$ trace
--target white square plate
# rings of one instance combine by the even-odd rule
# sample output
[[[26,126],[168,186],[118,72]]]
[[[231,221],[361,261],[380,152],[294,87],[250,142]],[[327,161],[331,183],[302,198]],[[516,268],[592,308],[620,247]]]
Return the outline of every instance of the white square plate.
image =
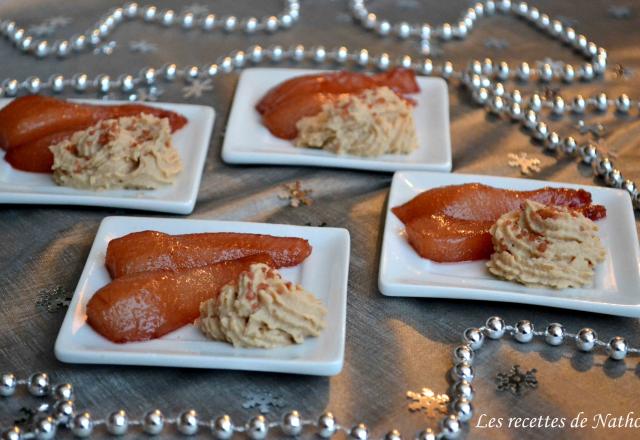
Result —
[[[379,279],[379,287],[383,294],[393,296],[433,297],[510,302],[555,307],[625,316],[640,317],[640,255],[633,211],[629,195],[622,190],[525,179],[456,174],[444,174],[421,172],[401,172],[394,175],[390,193],[382,246]],[[593,287],[558,290],[526,287],[516,283],[496,279],[486,270],[486,261],[455,263],[436,263],[422,258],[415,252],[406,239],[403,223],[391,212],[391,208],[405,203],[423,191],[440,186],[461,184],[477,182],[500,188],[516,190],[530,190],[547,186],[583,189],[591,192],[594,203],[605,205],[608,215],[598,222],[601,240],[607,251],[606,260],[597,267]]]
[[[84,205],[157,211],[181,214],[188,214],[192,212],[195,204],[215,118],[214,109],[206,106],[168,103],[145,103],[144,104],[180,113],[188,119],[188,124],[172,135],[173,143],[179,152],[184,168],[174,183],[166,187],[154,190],[119,190],[99,191],[81,190],[56,185],[49,174],[25,172],[17,170],[4,160],[5,151],[0,149],[0,204]],[[125,104],[129,101],[76,100],[84,103],[106,105]],[[8,104],[11,99],[0,99],[0,108]]]
[[[344,356],[347,284],[350,248],[349,232],[344,229],[225,221],[123,217],[107,217],[102,221],[77,287],[57,338],[55,346],[56,357],[63,362],[82,363],[186,367],[264,371],[318,375],[335,375],[342,369]],[[97,290],[111,281],[104,264],[107,245],[110,240],[134,231],[155,230],[171,234],[207,232],[241,232],[300,237],[308,240],[312,247],[312,254],[299,266],[279,270],[286,279],[302,285],[317,296],[327,308],[326,327],[319,337],[306,339],[303,344],[275,349],[249,349],[235,348],[229,344],[208,339],[193,325],[188,325],[157,339],[143,342],[120,344],[113,343],[97,333],[86,322],[86,304]]]
[[[290,78],[323,71],[280,68],[251,68],[241,73],[229,119],[222,151],[223,161],[230,163],[256,164],[299,165],[344,168],[391,172],[399,170],[425,170],[450,172],[452,165],[449,120],[448,87],[442,78],[416,77],[422,92],[410,96],[417,104],[414,109],[414,117],[419,145],[417,150],[408,155],[385,155],[373,158],[365,158],[348,155],[340,155],[317,149],[295,147],[290,141],[274,137],[262,123],[260,116],[254,107],[259,100],[273,87]]]

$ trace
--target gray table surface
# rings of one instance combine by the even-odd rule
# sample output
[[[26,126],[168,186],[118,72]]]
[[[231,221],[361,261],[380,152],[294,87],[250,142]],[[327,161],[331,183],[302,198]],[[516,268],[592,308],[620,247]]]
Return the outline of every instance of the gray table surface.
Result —
[[[452,351],[465,327],[481,325],[490,315],[500,315],[510,322],[530,318],[538,327],[557,320],[573,331],[592,325],[604,339],[621,333],[635,346],[640,346],[640,325],[633,319],[514,304],[383,297],[376,285],[383,219],[391,174],[297,167],[227,166],[220,161],[220,147],[237,78],[236,74],[216,78],[213,90],[198,99],[184,100],[180,85],[165,85],[159,100],[213,105],[218,114],[195,211],[189,218],[224,219],[293,224],[322,223],[350,230],[352,247],[348,293],[347,336],[344,370],[334,378],[169,368],[69,365],[55,360],[53,346],[65,312],[50,313],[35,305],[39,292],[57,286],[74,290],[101,218],[110,215],[166,215],[106,208],[32,206],[3,206],[0,210],[0,369],[25,376],[34,371],[48,371],[55,382],[71,381],[77,389],[78,405],[100,415],[123,406],[133,417],[157,406],[170,415],[193,406],[206,418],[227,412],[237,421],[244,421],[258,410],[243,408],[246,393],[273,392],[286,406],[272,409],[267,417],[274,418],[290,407],[311,418],[328,408],[345,424],[365,421],[377,438],[395,426],[407,437],[436,422],[424,414],[408,412],[405,391],[429,387],[439,394],[446,391]],[[553,416],[572,418],[582,411],[589,419],[599,413],[625,417],[630,410],[640,414],[640,370],[637,357],[621,362],[608,361],[603,354],[578,354],[571,345],[554,349],[539,343],[520,345],[508,341],[486,343],[477,360],[475,415],[467,437],[483,439],[600,438],[639,438],[639,429],[554,429],[476,428],[480,414],[495,418]],[[117,75],[168,62],[203,64],[230,50],[258,43],[366,47],[376,51],[417,54],[417,42],[380,39],[353,25],[345,14],[345,1],[304,0],[301,21],[295,28],[271,36],[191,32],[139,24],[122,25],[111,37],[118,44],[110,56],[88,53],[65,60],[38,60],[20,54],[5,41],[0,41],[1,77],[48,76],[55,72],[70,74],[79,71]],[[589,171],[570,160],[546,156],[509,122],[489,120],[483,111],[471,105],[466,94],[450,87],[454,172],[518,177],[518,171],[507,166],[507,152],[527,152],[541,158],[543,167],[537,179],[593,184]],[[533,1],[540,9],[564,19],[608,49],[612,66],[619,62],[631,70],[628,79],[609,74],[600,82],[562,87],[564,96],[603,90],[613,95],[625,92],[636,98],[640,77],[640,3],[629,1],[614,2],[614,6],[630,6],[631,17],[619,19],[610,16],[610,1]],[[444,46],[444,56],[463,67],[469,59],[487,56],[515,62],[550,58],[579,61],[567,48],[511,18],[497,17],[480,23],[468,40]],[[105,0],[88,2],[28,0],[0,2],[0,18],[13,18],[26,27],[52,16],[69,16],[73,21],[55,34],[65,36],[88,27],[101,13],[121,2]],[[618,154],[623,174],[640,182],[639,119],[634,115],[623,122],[610,115],[588,119],[604,123],[608,130],[607,145]],[[371,1],[373,10],[394,19],[453,20],[469,2],[460,0],[443,1]],[[539,388],[519,397],[496,391],[495,376],[515,364],[538,369]],[[207,2],[212,12],[261,15],[280,9],[279,1],[240,1]],[[278,198],[284,184],[298,180],[313,191],[314,205],[294,209]],[[0,400],[0,427],[11,423],[19,407],[35,403],[27,398]],[[131,53],[127,41],[142,39],[159,45],[157,53]],[[490,36],[509,44],[500,50],[485,45]],[[577,122],[566,117],[557,127],[566,132]],[[180,9],[183,3],[163,0],[158,5]],[[165,436],[178,436],[169,429]]]

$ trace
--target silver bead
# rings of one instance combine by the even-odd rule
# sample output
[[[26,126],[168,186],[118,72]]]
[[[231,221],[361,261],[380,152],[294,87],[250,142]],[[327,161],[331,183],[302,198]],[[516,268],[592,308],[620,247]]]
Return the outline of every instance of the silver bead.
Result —
[[[143,19],[148,22],[155,20],[155,19],[157,15],[157,7],[151,5],[146,7],[145,7],[143,11]]]
[[[60,384],[55,387],[53,395],[55,400],[74,400],[74,393],[73,386],[68,383],[63,383],[65,384]]]
[[[213,30],[217,23],[217,18],[215,14],[208,14],[202,21],[202,22],[201,26],[203,30],[208,31],[209,31]]]
[[[227,32],[231,32],[235,30],[237,25],[237,18],[234,16],[229,16],[224,19],[224,30]]]
[[[464,39],[468,34],[469,29],[468,28],[467,24],[463,21],[459,22],[458,23],[454,28],[453,26],[453,36],[459,39]]]
[[[489,92],[486,88],[482,87],[473,92],[473,98],[478,104],[483,105],[488,101],[489,97]]]
[[[397,36],[402,39],[408,39],[411,34],[411,27],[409,23],[405,22],[401,22],[396,25],[396,26],[394,30]]]
[[[575,78],[575,72],[574,67],[570,64],[565,64],[563,65],[562,74],[562,80],[566,83],[571,83]]]
[[[441,76],[445,79],[446,79],[450,78],[453,74],[454,73],[454,69],[453,65],[451,61],[444,61],[442,65],[440,71]]]
[[[385,434],[384,439],[385,440],[403,440],[401,434],[397,429],[393,429]]]
[[[421,64],[419,68],[419,72],[424,75],[432,75],[434,70],[434,68],[432,60],[428,58],[426,58]]]
[[[474,391],[470,381],[462,380],[456,381],[453,385],[451,389],[452,396],[457,397],[463,397],[470,401],[473,400],[474,395]]]
[[[534,334],[534,326],[530,321],[526,320],[518,321],[514,327],[514,337],[518,342],[522,343],[526,343],[530,342],[533,338]]]
[[[552,105],[552,113],[559,116],[563,115],[563,114],[565,110],[565,102],[564,100],[561,96],[557,95],[553,98]]]
[[[284,434],[288,436],[297,436],[301,433],[303,429],[302,420],[300,415],[298,411],[293,410],[284,414],[281,424],[281,428]]]
[[[162,15],[161,21],[162,25],[167,26],[167,27],[172,25],[175,21],[175,11],[171,9],[167,9],[169,10],[164,11]]]
[[[545,339],[546,343],[552,346],[558,346],[562,344],[564,339],[565,333],[565,329],[561,324],[557,323],[550,323],[545,330]]]
[[[527,103],[527,109],[530,109],[536,112],[540,112],[542,108],[542,99],[540,95],[536,93],[535,93],[533,94],[532,94]]]
[[[493,15],[495,12],[495,2],[492,0],[487,0],[483,3],[485,3],[484,10],[487,16],[488,15]]]
[[[70,54],[72,47],[71,43],[67,40],[61,40],[63,41],[59,41],[55,46],[54,44],[54,50],[57,56],[62,58],[67,56]]]
[[[10,428],[3,431],[0,437],[1,440],[22,440],[23,436],[22,435],[22,429],[18,426],[14,426]]]
[[[347,47],[343,46],[342,46],[333,51],[333,58],[336,63],[340,64],[344,64],[348,59],[348,55],[349,55]]]
[[[606,70],[607,66],[607,58],[602,56],[598,54],[592,62],[592,69],[595,73],[599,75],[603,74]]]
[[[586,64],[581,65],[579,69],[579,73],[578,75],[581,81],[590,81],[592,80],[594,76],[594,72],[593,65],[589,63],[584,63]]]
[[[432,428],[426,428],[418,433],[416,437],[416,440],[436,440],[439,438],[438,437],[435,432]]]
[[[126,434],[128,429],[129,423],[128,416],[124,410],[120,410],[109,414],[105,423],[107,431],[112,435],[119,436]]]
[[[297,45],[290,50],[291,56],[291,57],[294,61],[299,62],[303,61],[305,56],[305,49],[303,45]]]
[[[466,328],[463,333],[463,341],[469,345],[472,350],[476,350],[480,349],[484,341],[484,335],[480,329],[476,328]]]
[[[209,78],[213,78],[214,77],[218,74],[219,70],[218,64],[214,63],[207,65],[204,70]]]
[[[71,41],[72,47],[74,51],[79,52],[84,50],[86,46],[87,40],[85,35],[77,35],[73,37],[72,36]]]
[[[278,29],[279,25],[278,18],[275,16],[270,16],[266,19],[265,24],[265,28],[267,32],[272,33],[276,31]]]
[[[489,58],[485,58],[482,62],[482,74],[488,77],[492,75],[493,73],[493,61]]]
[[[562,23],[558,20],[554,20],[551,22],[550,33],[554,36],[558,36],[562,34],[563,28],[564,28]]]
[[[314,62],[318,63],[322,63],[326,61],[327,53],[326,49],[322,46],[318,46],[312,49],[313,53],[313,58]]]
[[[507,63],[503,61],[496,66],[496,73],[495,71],[496,78],[502,81],[506,81],[509,77],[509,73],[510,71],[508,63]]]
[[[219,67],[224,73],[228,73],[232,72],[234,68],[233,61],[231,57],[224,57],[220,63]],[[270,52],[269,55],[271,55]]]
[[[390,58],[388,53],[382,53],[376,60],[376,67],[380,70],[384,71],[388,69],[390,66]]]
[[[146,85],[153,85],[156,81],[156,71],[154,68],[148,67],[150,68],[144,68],[141,70],[139,75],[140,77]]]
[[[504,335],[506,326],[504,321],[501,317],[495,316],[491,316],[493,317],[488,318],[485,324],[485,332],[488,338],[496,340],[499,339]]]
[[[564,42],[568,44],[572,44],[575,42],[576,38],[576,33],[574,29],[570,27],[566,27],[563,32],[561,38]]]
[[[626,94],[622,94],[616,99],[615,103],[616,109],[619,113],[625,114],[629,112],[631,104],[630,98]]]
[[[4,397],[8,397],[14,394],[16,389],[17,384],[17,380],[16,376],[12,373],[3,373],[0,377],[0,396]]]
[[[534,110],[528,109],[530,110],[526,110],[523,119],[522,118],[522,123],[525,127],[526,128],[530,130],[534,130],[538,123],[538,118],[537,114]]]
[[[39,77],[35,76],[31,76],[26,79],[24,85],[27,90],[30,94],[35,94],[39,93],[42,85],[42,83]]]
[[[125,74],[120,76],[118,82],[120,83],[120,87],[122,92],[127,93],[131,92],[135,89],[136,85],[136,81],[132,75],[128,74]]]
[[[511,7],[511,0],[500,0],[497,2],[498,10],[501,12],[506,13],[510,11]]]
[[[597,157],[597,148],[594,144],[590,142],[586,142],[580,146],[579,150],[580,157],[583,163],[590,165]]]
[[[581,34],[576,37],[574,44],[575,48],[581,52],[583,52],[587,49],[588,41],[586,37]]]
[[[21,42],[24,37],[26,33],[25,29],[21,28],[15,30],[11,36],[12,41],[17,44]]]
[[[595,346],[597,339],[597,333],[593,329],[589,328],[583,328],[576,334],[575,339],[576,344],[577,348],[581,351],[588,352],[592,350]]]
[[[35,47],[35,54],[38,58],[42,58],[48,56],[50,52],[50,48],[49,44],[47,40],[42,40],[38,42],[37,43]]]
[[[258,27],[258,19],[254,17],[249,17],[251,18],[246,19],[243,26],[244,32],[250,34],[255,33]]]
[[[150,435],[157,435],[161,433],[164,427],[165,420],[164,416],[160,410],[156,409],[145,413],[143,420],[143,428],[144,432]]]
[[[605,157],[598,160],[594,160],[592,164],[594,172],[597,176],[602,177],[606,176],[612,172],[614,168],[613,164],[609,158]]]
[[[133,2],[127,4],[123,6],[125,16],[128,18],[133,18],[138,15],[139,7],[138,3]]]
[[[251,46],[248,50],[249,56],[250,61],[257,64],[258,63],[262,62],[264,52],[262,47],[259,45],[253,45],[255,46]]]
[[[198,430],[198,415],[196,411],[191,409],[181,413],[178,417],[176,421],[176,427],[178,431],[182,434],[191,436],[196,434]]]
[[[587,46],[585,50],[585,54],[593,58],[594,57],[598,54],[597,53],[598,49],[596,44],[592,42],[588,42]]]
[[[419,34],[419,38],[422,40],[429,40],[431,37],[432,29],[430,25],[428,24],[422,24],[420,27]]]
[[[476,90],[483,86],[482,85],[481,77],[477,74],[467,74],[469,73],[463,75],[464,84],[466,85],[473,90]]]
[[[539,141],[540,141],[544,142],[547,138],[549,134],[549,130],[547,124],[541,121],[539,121],[535,127],[535,129],[533,132],[533,138]]]
[[[218,417],[212,422],[211,429],[212,433],[217,440],[228,440],[232,437],[234,432],[233,425],[231,418],[227,415],[223,415]]]
[[[164,80],[169,81],[174,81],[177,77],[178,73],[178,69],[176,64],[171,63],[163,66],[161,70]]]
[[[608,107],[608,98],[606,94],[607,93],[602,92],[600,93],[594,97],[594,105],[597,111],[602,112],[606,112]]]
[[[441,421],[441,433],[443,437],[448,440],[457,439],[460,435],[462,430],[462,426],[457,416],[453,415],[449,415]]]
[[[538,77],[541,82],[550,82],[553,78],[553,69],[550,63],[545,63],[539,67],[538,72]]]
[[[33,45],[33,38],[30,36],[26,36],[20,41],[19,45],[20,51],[21,49],[24,53],[32,49]]]
[[[195,20],[194,14],[190,12],[187,12],[181,16],[180,24],[183,29],[190,29],[193,27]]]
[[[36,440],[50,440],[56,437],[57,426],[55,421],[50,415],[45,417],[41,417],[36,420],[33,428]]]
[[[337,422],[334,416],[331,412],[325,412],[318,418],[317,425],[317,433],[321,438],[328,439],[332,437],[335,433],[337,429]]]
[[[381,36],[387,36],[391,31],[392,27],[390,22],[386,20],[383,20],[376,23],[375,29],[376,33]]]
[[[102,74],[95,78],[94,82],[94,86],[98,91],[99,92],[103,94],[107,94],[110,90],[111,86],[111,83],[109,75],[103,74]]]
[[[66,424],[72,418],[75,413],[75,406],[73,400],[61,400],[56,402],[53,409],[53,416],[57,422],[60,422]]]
[[[405,69],[411,69],[413,64],[411,56],[407,55],[403,55],[397,63],[398,66]]]
[[[472,381],[474,378],[474,370],[470,363],[466,362],[460,362],[455,364],[451,371],[451,378],[455,381],[462,379],[469,381]]]
[[[27,388],[30,394],[37,397],[47,396],[50,392],[50,383],[48,375],[45,373],[35,373],[29,377],[27,384]]]
[[[628,179],[626,179],[622,184],[621,188],[628,192],[632,198],[633,200],[633,198],[638,192],[636,184],[632,181]]]
[[[586,102],[584,98],[580,95],[577,95],[573,100],[571,107],[571,111],[576,114],[582,114],[585,112],[586,108]]]
[[[377,17],[376,14],[370,13],[365,17],[364,26],[365,28],[369,29],[373,29],[376,25],[377,21]]]
[[[279,45],[273,45],[275,46],[270,46],[267,51],[267,53],[270,59],[274,62],[280,62],[283,58],[285,54],[284,51],[283,47]],[[325,52],[325,57],[326,55],[326,50]]]
[[[246,56],[245,52],[241,50],[237,50],[232,53],[232,57],[234,64],[235,68],[240,68],[244,67],[246,60]]]
[[[367,426],[365,424],[361,423],[352,427],[349,433],[349,438],[356,440],[368,440],[369,435]]]
[[[509,107],[509,115],[512,121],[518,121],[522,119],[523,111],[521,105],[517,102],[512,102]]]
[[[267,436],[269,427],[265,417],[261,414],[250,419],[247,424],[246,431],[247,436],[252,440],[264,440]]]
[[[470,401],[463,397],[459,397],[454,400],[451,405],[451,410],[454,415],[456,415],[461,422],[465,422],[469,421],[472,417],[473,413],[472,405]]]
[[[468,72],[472,74],[478,75],[482,75],[483,74],[482,69],[482,63],[478,60],[474,60],[469,63]]]
[[[624,179],[621,173],[618,169],[614,168],[611,172],[605,175],[604,178],[606,184],[611,187],[617,188],[621,188],[622,184],[624,181]]]
[[[489,101],[489,105],[488,110],[493,114],[497,115],[501,114],[504,109],[505,104],[503,98],[499,96],[493,96]]]
[[[90,436],[93,430],[94,424],[93,420],[89,412],[85,411],[85,412],[78,414],[72,418],[70,427],[75,437],[86,438]]]
[[[440,39],[444,41],[448,41],[452,39],[453,35],[453,30],[452,26],[448,23],[444,23],[440,26],[439,31],[439,35]]]
[[[564,154],[570,155],[574,155],[577,151],[577,142],[574,137],[568,136],[563,139],[562,148]]]
[[[473,349],[467,345],[460,345],[455,348],[453,354],[454,361],[457,363],[462,362],[466,362],[470,364],[474,364],[473,363],[475,356]]]
[[[280,14],[278,17],[279,22],[281,27],[286,29],[291,28],[295,20],[294,19],[291,14]]]
[[[505,92],[505,90],[503,84],[499,82],[495,82],[492,88],[492,95],[495,96],[500,96],[500,97],[504,96]]]
[[[527,82],[529,80],[531,72],[531,69],[528,63],[524,62],[522,62],[518,67],[516,70],[516,76],[519,80],[523,82]]]
[[[358,53],[356,57],[356,63],[361,66],[366,66],[369,62],[370,57],[368,52],[367,49],[361,49]]]
[[[628,350],[628,345],[626,341],[623,337],[617,336],[609,341],[606,348],[607,353],[610,359],[615,360],[622,360],[626,357]]]

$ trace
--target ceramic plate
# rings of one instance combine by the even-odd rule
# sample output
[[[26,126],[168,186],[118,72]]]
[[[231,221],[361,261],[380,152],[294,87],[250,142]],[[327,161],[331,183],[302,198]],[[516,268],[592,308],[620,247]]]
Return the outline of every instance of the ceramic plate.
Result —
[[[294,147],[290,141],[276,138],[262,125],[260,116],[254,108],[256,104],[269,89],[286,80],[296,76],[320,72],[316,70],[309,70],[278,68],[255,68],[246,70],[241,73],[228,123],[222,151],[223,160],[229,163],[258,164],[298,165],[347,168],[390,172],[400,170],[411,170],[450,171],[452,166],[449,121],[448,89],[445,81],[439,78],[417,77],[422,92],[409,96],[417,102],[414,112],[419,148],[410,155],[385,155],[374,158],[362,158],[357,156],[341,155],[315,149]]]
[[[206,106],[166,103],[143,103],[148,105],[162,108],[180,113],[188,118],[188,124],[180,130],[173,134],[173,141],[180,154],[184,168],[173,185],[154,190],[122,190],[98,191],[80,190],[56,185],[48,174],[25,172],[15,170],[4,159],[4,151],[0,149],[0,204],[32,204],[97,206],[127,208],[183,214],[188,214],[192,212],[195,204],[215,117],[214,109]],[[76,100],[92,104],[120,104],[129,102],[90,100]],[[11,100],[3,98],[0,102],[0,107],[7,105]]]
[[[77,363],[115,364],[208,368],[278,372],[318,375],[335,375],[342,369],[344,354],[347,286],[350,246],[349,232],[344,229],[205,220],[169,219],[122,217],[107,217],[102,222],[55,344],[55,355],[60,361]],[[235,348],[228,344],[209,340],[194,326],[188,325],[161,338],[149,341],[123,344],[112,343],[94,331],[85,321],[86,305],[94,292],[111,281],[103,262],[109,240],[141,230],[155,230],[173,234],[205,232],[244,232],[306,238],[313,247],[311,255],[299,266],[280,270],[284,278],[300,284],[317,296],[327,308],[326,328],[319,337],[306,339],[303,344],[270,350]]]
[[[633,210],[628,194],[621,190],[533,180],[456,174],[444,174],[421,172],[401,172],[394,175],[390,194],[383,240],[379,277],[379,287],[383,294],[393,296],[434,297],[511,302],[563,308],[633,317],[640,317],[640,255]],[[606,206],[607,217],[597,222],[602,242],[607,251],[606,260],[596,268],[594,287],[558,290],[526,287],[516,283],[498,280],[487,272],[485,261],[457,263],[437,263],[421,258],[407,242],[403,225],[389,209],[406,202],[424,190],[446,185],[469,183],[478,182],[496,187],[517,190],[530,190],[546,186],[585,189],[592,194],[594,202]]]

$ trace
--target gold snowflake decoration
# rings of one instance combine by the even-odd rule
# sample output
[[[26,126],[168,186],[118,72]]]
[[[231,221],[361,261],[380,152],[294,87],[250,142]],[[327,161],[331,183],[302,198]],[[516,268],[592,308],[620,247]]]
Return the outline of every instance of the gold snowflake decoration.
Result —
[[[516,154],[512,153],[508,153],[508,166],[513,167],[520,168],[521,173],[524,175],[528,175],[532,173],[536,173],[541,171],[541,163],[540,159],[528,156],[527,153],[520,153]]]
[[[424,412],[428,418],[435,418],[447,413],[447,406],[449,402],[449,396],[445,394],[437,394],[432,390],[428,388],[424,388],[419,392],[407,391],[406,396],[413,401],[408,404],[408,409],[413,412]]]
[[[288,184],[283,185],[287,192],[278,196],[278,198],[285,200],[289,200],[290,206],[294,207],[298,207],[302,205],[309,205],[313,204],[313,200],[310,196],[313,190],[309,189],[303,189],[300,181],[296,181],[296,182]]]

